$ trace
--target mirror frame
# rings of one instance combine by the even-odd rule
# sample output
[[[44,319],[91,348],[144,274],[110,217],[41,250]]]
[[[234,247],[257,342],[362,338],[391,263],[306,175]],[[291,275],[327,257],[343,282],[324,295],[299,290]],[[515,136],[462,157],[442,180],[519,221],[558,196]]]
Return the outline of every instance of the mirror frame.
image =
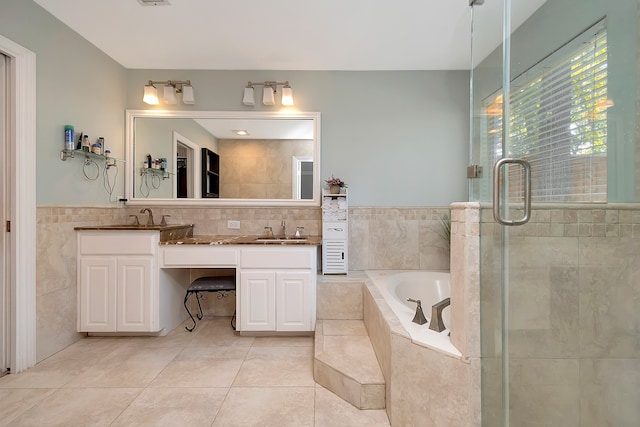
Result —
[[[125,195],[127,205],[164,206],[254,207],[269,207],[288,206],[293,207],[320,206],[321,181],[320,174],[320,112],[274,112],[230,111],[142,110],[134,110],[126,109],[125,155]],[[224,199],[182,198],[178,199],[160,198],[134,198],[135,157],[134,152],[135,118],[172,118],[213,119],[219,118],[228,119],[275,119],[292,118],[313,120],[314,125],[313,170],[313,178],[314,186],[312,199],[297,200],[293,199]]]

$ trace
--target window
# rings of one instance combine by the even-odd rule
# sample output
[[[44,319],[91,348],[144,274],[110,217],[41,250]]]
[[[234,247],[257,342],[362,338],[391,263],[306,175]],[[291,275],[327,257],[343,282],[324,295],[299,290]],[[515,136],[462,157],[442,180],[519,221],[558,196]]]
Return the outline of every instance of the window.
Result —
[[[513,80],[511,84],[509,122],[506,131],[509,137],[506,157],[522,158],[530,161],[532,172],[532,201],[585,202],[607,202],[607,109],[613,105],[607,97],[607,42],[606,31],[602,24],[597,24]],[[485,104],[489,140],[493,147],[491,165],[502,156],[502,96],[494,94]],[[508,170],[510,186],[509,195],[516,197],[522,192],[521,168],[512,168]]]

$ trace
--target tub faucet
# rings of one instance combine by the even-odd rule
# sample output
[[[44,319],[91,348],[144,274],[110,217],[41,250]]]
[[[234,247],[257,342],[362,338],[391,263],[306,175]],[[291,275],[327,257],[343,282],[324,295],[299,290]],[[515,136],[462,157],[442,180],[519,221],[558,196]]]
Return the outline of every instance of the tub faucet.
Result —
[[[154,224],[153,215],[151,209],[147,208],[145,208],[141,210],[140,213],[148,213],[147,227],[148,226],[153,226]]]
[[[442,316],[442,312],[444,308],[450,305],[450,298],[446,298],[441,301],[437,303],[432,306],[432,312],[431,321],[429,327],[429,329],[433,330],[437,332],[443,332],[446,328],[443,321]]]
[[[281,226],[282,230],[282,236],[285,237],[286,237],[286,224],[285,220],[282,220]]]
[[[407,301],[417,303],[417,306],[415,315],[412,321],[413,322],[418,324],[421,325],[427,322],[427,320],[424,315],[421,305],[421,300],[416,300],[409,298],[408,297]]]

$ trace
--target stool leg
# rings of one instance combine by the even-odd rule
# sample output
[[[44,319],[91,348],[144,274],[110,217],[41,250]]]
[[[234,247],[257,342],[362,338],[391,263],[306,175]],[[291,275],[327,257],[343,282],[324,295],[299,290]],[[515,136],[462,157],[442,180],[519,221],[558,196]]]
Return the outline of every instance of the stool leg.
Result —
[[[188,326],[185,326],[185,328],[188,332],[192,332],[195,328],[196,326],[196,322],[187,305],[187,301],[190,294],[190,292],[187,292],[184,299],[184,306],[188,313],[193,323],[193,325],[190,329]]]
[[[198,320],[202,320],[203,316],[203,312],[201,306],[200,300],[200,296],[199,292],[196,292],[196,296],[198,304],[199,309],[199,313],[197,314]]]
[[[236,318],[236,311],[235,309],[231,320],[231,325],[234,331],[235,330],[236,330],[235,322]]]

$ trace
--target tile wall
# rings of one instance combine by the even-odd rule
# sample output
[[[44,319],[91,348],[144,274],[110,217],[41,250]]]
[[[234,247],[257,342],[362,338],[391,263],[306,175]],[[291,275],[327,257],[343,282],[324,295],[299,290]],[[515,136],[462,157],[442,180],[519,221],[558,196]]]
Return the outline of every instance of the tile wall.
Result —
[[[42,206],[37,208],[37,360],[40,361],[83,337],[76,331],[76,237],[73,227],[98,224],[131,223],[130,215],[137,215],[143,224],[147,214],[139,214],[140,208],[129,207],[122,209],[107,207],[57,206]],[[440,221],[433,208],[381,208],[351,207],[350,213],[350,270],[381,269],[420,269],[449,270],[448,242],[442,237]],[[169,215],[168,224],[194,223],[194,234],[210,235],[263,234],[265,226],[271,226],[275,232],[279,231],[282,220],[286,221],[289,232],[301,225],[307,235],[321,235],[321,208],[253,208],[153,207],[154,218],[158,223],[163,215]],[[203,307],[205,314],[227,314],[231,308],[228,300],[219,301],[210,297]],[[227,229],[227,220],[240,220],[241,230]],[[448,208],[437,208],[437,212],[448,213]],[[193,279],[199,273],[193,272]]]
[[[511,424],[522,426],[553,425],[573,426],[634,425],[640,417],[640,326],[640,266],[637,261],[640,250],[640,205],[603,205],[595,208],[591,206],[545,207],[534,209],[531,222],[522,227],[511,227],[509,245],[510,269],[509,278],[510,290],[509,331]],[[500,291],[499,284],[491,286],[500,269],[499,256],[501,229],[494,222],[490,208],[481,210],[482,288],[481,292],[483,373],[483,419],[489,426],[500,419]]]

